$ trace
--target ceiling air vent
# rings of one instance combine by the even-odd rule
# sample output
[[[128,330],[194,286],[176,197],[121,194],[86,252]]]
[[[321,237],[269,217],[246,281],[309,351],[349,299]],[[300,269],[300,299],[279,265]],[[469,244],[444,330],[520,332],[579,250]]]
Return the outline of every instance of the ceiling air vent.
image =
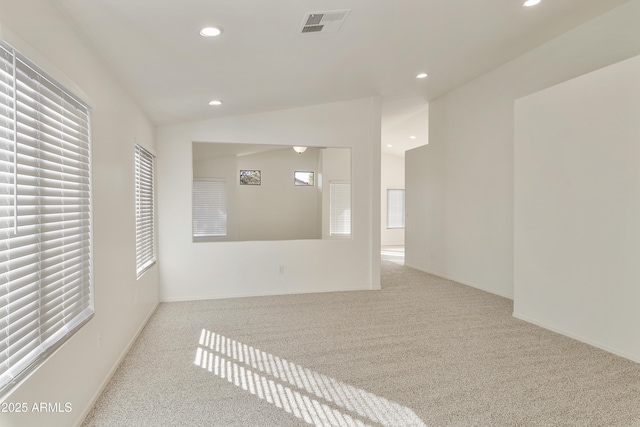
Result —
[[[301,32],[304,33],[318,32],[322,31],[323,27],[323,25],[307,25],[303,27]]]
[[[337,32],[340,28],[351,10],[336,10],[336,11],[308,13],[304,18],[300,33],[316,33],[321,32],[325,33],[332,32]]]

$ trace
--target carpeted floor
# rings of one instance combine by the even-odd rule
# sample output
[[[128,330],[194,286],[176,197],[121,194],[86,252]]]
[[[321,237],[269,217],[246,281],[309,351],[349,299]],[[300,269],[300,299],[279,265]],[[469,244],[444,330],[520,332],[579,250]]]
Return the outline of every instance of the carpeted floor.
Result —
[[[513,318],[512,301],[404,267],[395,262],[383,261],[381,291],[332,293],[217,300],[161,304],[87,418],[83,426],[269,426],[328,425],[349,426],[640,426],[640,365]]]

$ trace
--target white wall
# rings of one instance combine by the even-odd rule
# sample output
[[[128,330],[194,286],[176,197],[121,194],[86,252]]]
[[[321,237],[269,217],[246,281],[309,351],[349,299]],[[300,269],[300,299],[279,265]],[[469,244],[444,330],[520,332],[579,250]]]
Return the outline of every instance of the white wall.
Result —
[[[119,86],[73,28],[69,27],[52,2],[44,0],[0,0],[0,36],[29,57],[51,75],[73,90],[92,107],[93,234],[95,316],[4,400],[7,402],[52,402],[71,403],[72,411],[68,413],[0,413],[0,423],[3,427],[70,426],[80,422],[132,341],[158,302],[158,267],[151,267],[140,280],[136,280],[134,185],[134,140],[151,149],[155,147],[153,126]]]
[[[405,265],[445,276],[444,230],[444,184],[445,174],[444,165],[440,160],[444,155],[444,144],[430,144],[405,152]]]
[[[404,229],[387,229],[387,189],[405,189],[405,158],[386,153],[382,153],[381,160],[381,245],[393,245],[400,246],[404,245]]]
[[[319,224],[321,220],[318,216],[318,186],[294,186],[294,171],[310,171],[317,175],[319,150],[311,147],[301,154],[297,154],[291,147],[238,157],[238,170],[261,170],[261,185],[238,185],[238,177],[228,183],[237,186],[238,200],[237,210],[238,214],[238,240],[276,240],[317,239],[321,238]]]
[[[568,335],[640,362],[640,211],[640,60],[638,56],[523,98],[516,102],[515,175],[515,316]]]
[[[430,103],[429,110],[429,145],[407,152],[407,198],[406,265],[513,298],[513,187],[514,101],[518,98],[640,53],[640,0],[631,1],[579,27],[482,76]]]
[[[378,97],[187,124],[159,127],[158,132],[159,241],[161,296],[162,300],[174,300],[361,289],[378,289],[380,285],[379,273],[380,133],[380,103]],[[250,242],[221,242],[191,243],[191,217],[192,141],[222,141],[236,143],[346,147],[352,147],[353,236],[351,240],[313,240]]]

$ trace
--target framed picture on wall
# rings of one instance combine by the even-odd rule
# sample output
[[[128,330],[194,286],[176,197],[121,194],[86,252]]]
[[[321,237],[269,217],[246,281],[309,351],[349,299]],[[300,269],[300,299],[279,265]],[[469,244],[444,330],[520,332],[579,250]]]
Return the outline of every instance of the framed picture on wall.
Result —
[[[261,170],[240,170],[240,185],[261,185]]]
[[[294,171],[294,186],[314,186],[314,172],[310,171]]]

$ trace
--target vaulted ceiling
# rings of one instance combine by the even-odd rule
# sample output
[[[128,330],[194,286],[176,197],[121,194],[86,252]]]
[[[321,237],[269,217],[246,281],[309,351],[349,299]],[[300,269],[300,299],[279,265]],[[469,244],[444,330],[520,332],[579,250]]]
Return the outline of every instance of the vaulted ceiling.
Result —
[[[379,95],[382,100],[384,144],[415,145],[426,142],[427,102],[605,11],[627,0],[543,0],[538,6],[525,8],[522,0],[92,0],[52,0],[87,40],[155,123],[160,125],[239,115]],[[338,32],[300,33],[306,14],[349,9],[347,17]],[[223,33],[219,37],[203,38],[198,33],[205,26],[222,27]],[[211,99],[223,100],[222,106],[208,106]],[[430,74],[426,79],[415,79],[421,71]]]

